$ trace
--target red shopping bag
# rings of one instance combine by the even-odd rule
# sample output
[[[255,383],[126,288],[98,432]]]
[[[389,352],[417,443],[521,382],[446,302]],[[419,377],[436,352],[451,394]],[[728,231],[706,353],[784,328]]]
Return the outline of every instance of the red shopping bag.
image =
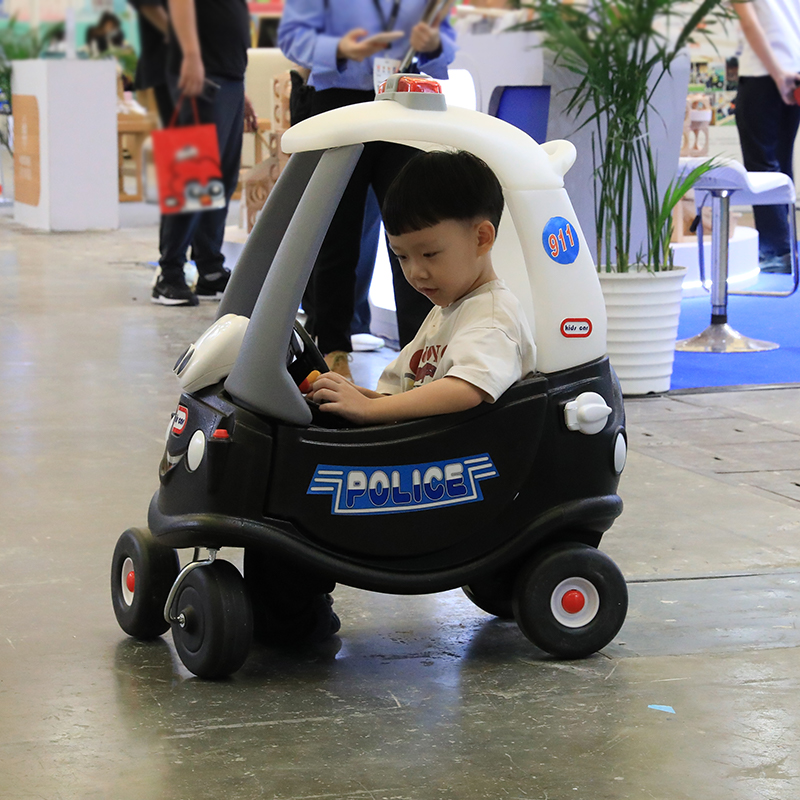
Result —
[[[191,98],[195,124],[177,127],[176,123],[183,97],[181,95],[169,126],[153,133],[153,150],[159,193],[161,214],[193,213],[224,208],[226,204],[225,190],[222,177],[216,128],[215,124],[200,124],[195,99]]]

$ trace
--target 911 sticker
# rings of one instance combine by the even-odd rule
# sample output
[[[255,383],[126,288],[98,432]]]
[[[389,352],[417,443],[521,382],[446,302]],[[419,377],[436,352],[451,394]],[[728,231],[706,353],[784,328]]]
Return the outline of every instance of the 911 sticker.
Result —
[[[488,453],[453,460],[383,467],[350,467],[330,465],[318,465],[307,491],[309,495],[331,494],[331,513],[337,515],[390,514],[431,509],[482,501],[483,496],[479,482],[499,475]]]
[[[560,264],[570,264],[574,262],[579,254],[580,246],[577,232],[572,224],[565,218],[558,216],[550,219],[545,225],[542,238],[544,248],[549,257]]]
[[[188,409],[181,405],[179,405],[174,416],[172,431],[175,435],[180,435],[185,429],[188,419]]]

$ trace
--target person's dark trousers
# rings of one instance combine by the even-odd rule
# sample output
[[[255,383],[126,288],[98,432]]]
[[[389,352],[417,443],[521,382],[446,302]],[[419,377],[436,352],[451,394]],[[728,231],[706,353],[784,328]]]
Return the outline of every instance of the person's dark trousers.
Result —
[[[357,264],[359,259],[365,205],[368,186],[373,186],[378,203],[382,205],[387,189],[405,163],[420,151],[415,148],[388,142],[367,143],[336,211],[316,262],[311,280],[312,329],[321,352],[351,351],[350,328],[353,316]],[[390,251],[400,342],[401,346],[411,341],[432,307],[430,301],[411,287],[405,279],[398,261]],[[315,92],[313,100],[314,114],[351,104],[370,101],[375,97],[372,92],[338,89]]]
[[[162,128],[168,127],[174,111],[174,100],[166,82],[153,87],[153,91]]]
[[[152,87],[162,128],[168,127],[174,112],[174,102],[168,84],[165,82]],[[163,240],[163,229],[165,221],[169,215],[162,215],[160,221],[159,241],[160,247]]]
[[[782,172],[792,178],[792,156],[793,146],[800,122],[800,107],[786,105],[782,100],[775,84],[770,76],[750,77],[740,77],[735,109],[735,114],[745,168],[749,171],[768,171]],[[788,219],[788,208],[784,206],[754,206],[754,221],[759,234],[759,256],[762,261],[789,253],[791,246]]]
[[[379,243],[381,220],[380,208],[375,197],[374,192],[370,187],[367,194],[361,240],[359,260],[356,269],[356,276],[353,319],[352,320],[350,334],[369,334],[371,325],[371,312],[369,302],[369,292]]]
[[[163,128],[169,127],[175,108],[175,103],[168,84],[166,82],[153,87],[154,94],[160,120]],[[162,215],[160,222],[160,240],[161,242],[164,234],[163,230],[165,222],[170,219],[171,215]],[[203,225],[199,225],[195,230],[195,239],[198,235],[202,237]],[[194,254],[195,244],[194,239],[192,243],[193,252]],[[201,239],[200,250],[203,246]]]
[[[160,235],[160,264],[164,281],[181,285],[183,281],[183,270],[188,246],[192,244],[192,256],[200,275],[206,276],[221,272],[224,261],[221,251],[229,201],[237,185],[240,164],[244,118],[244,82],[208,75],[208,79],[221,86],[212,102],[197,98],[198,115],[201,123],[214,123],[217,129],[222,175],[226,193],[226,208],[200,213],[163,215]],[[179,113],[179,124],[191,124],[194,120],[191,101],[185,99]],[[178,103],[178,93],[175,76],[168,76],[173,99]]]

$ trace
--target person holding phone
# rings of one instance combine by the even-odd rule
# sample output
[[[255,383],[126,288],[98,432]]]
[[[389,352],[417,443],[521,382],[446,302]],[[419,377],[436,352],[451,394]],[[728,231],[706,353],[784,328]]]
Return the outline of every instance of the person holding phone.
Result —
[[[228,202],[238,182],[243,130],[246,118],[250,126],[255,125],[255,116],[244,95],[244,77],[250,40],[250,16],[245,0],[168,0],[170,26],[167,60],[167,81],[173,101],[178,104],[181,98],[195,98],[200,123],[214,123],[217,130],[221,168],[226,197],[226,208],[198,213],[165,215],[162,220],[160,235],[160,273],[152,292],[152,302],[168,306],[198,305],[198,299],[220,299],[231,274],[225,269],[222,249]],[[199,274],[196,290],[192,291],[186,284],[183,270],[189,245]],[[179,124],[194,123],[192,104],[184,100],[179,111]]]
[[[278,35],[279,47],[290,60],[311,71],[307,82],[314,90],[310,103],[312,116],[342,106],[374,100],[377,85],[397,70],[410,47],[417,53],[416,68],[435,78],[447,79],[447,67],[456,53],[455,34],[446,17],[448,3],[436,18],[423,21],[430,0],[286,0]],[[384,142],[368,142],[330,225],[304,298],[309,331],[316,339],[330,369],[349,378],[350,328],[353,316],[355,283],[367,189],[372,185],[380,205],[391,182],[408,160],[418,152],[415,148]],[[408,286],[398,263],[390,252],[401,346],[410,341],[431,308],[431,302]]]

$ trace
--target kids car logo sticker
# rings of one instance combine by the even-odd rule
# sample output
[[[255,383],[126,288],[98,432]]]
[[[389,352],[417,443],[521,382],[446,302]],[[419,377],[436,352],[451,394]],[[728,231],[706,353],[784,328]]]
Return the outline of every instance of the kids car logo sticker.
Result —
[[[390,514],[430,509],[483,501],[480,481],[496,477],[498,473],[489,455],[483,454],[450,460],[416,464],[378,467],[350,467],[318,464],[307,492],[310,495],[331,494],[331,513],[338,515]]]
[[[570,264],[574,262],[579,254],[580,246],[577,232],[573,224],[563,217],[558,216],[550,218],[544,227],[542,238],[544,249],[551,259],[561,264]]]
[[[585,338],[590,336],[593,328],[591,320],[587,318],[567,318],[562,321],[561,326],[561,335],[567,338]]]
[[[176,435],[180,435],[185,429],[188,419],[188,409],[182,405],[178,405],[175,415],[172,428],[172,432]]]

